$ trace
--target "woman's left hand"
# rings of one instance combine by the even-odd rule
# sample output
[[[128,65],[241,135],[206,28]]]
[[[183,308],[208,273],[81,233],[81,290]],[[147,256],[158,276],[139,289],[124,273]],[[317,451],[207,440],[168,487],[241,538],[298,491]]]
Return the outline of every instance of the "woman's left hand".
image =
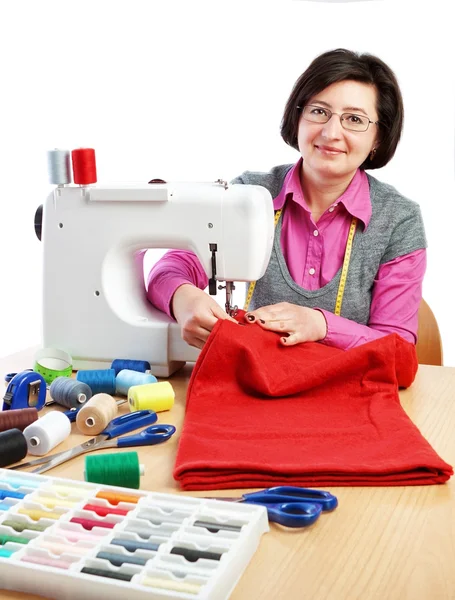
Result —
[[[300,306],[285,302],[259,308],[245,314],[245,321],[250,322],[255,322],[263,328],[272,331],[278,332],[284,334],[280,339],[282,344],[287,346],[294,345],[304,342],[317,341],[324,339],[327,333],[327,325],[326,320],[322,312],[318,310]]]

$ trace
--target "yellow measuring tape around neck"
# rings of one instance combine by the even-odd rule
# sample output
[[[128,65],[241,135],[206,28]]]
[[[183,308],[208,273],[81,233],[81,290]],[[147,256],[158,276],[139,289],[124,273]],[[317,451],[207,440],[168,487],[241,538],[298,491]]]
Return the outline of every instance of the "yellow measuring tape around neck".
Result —
[[[353,217],[351,221],[350,227],[347,240],[343,264],[336,300],[334,314],[339,316],[341,313],[341,307],[346,283],[354,236],[357,224],[357,218]],[[244,310],[247,311],[253,295],[256,284],[256,281],[252,281],[249,286],[244,306]],[[275,214],[275,218],[274,225],[276,226],[281,215],[282,210],[280,209]]]

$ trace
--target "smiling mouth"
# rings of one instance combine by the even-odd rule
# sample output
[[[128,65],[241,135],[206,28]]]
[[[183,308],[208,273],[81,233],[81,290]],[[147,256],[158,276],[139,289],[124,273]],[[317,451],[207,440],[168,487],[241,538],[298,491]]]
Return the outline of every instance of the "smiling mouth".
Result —
[[[322,153],[327,155],[331,155],[335,156],[336,155],[343,154],[344,152],[345,151],[335,149],[322,147],[315,145],[315,149],[316,148]]]

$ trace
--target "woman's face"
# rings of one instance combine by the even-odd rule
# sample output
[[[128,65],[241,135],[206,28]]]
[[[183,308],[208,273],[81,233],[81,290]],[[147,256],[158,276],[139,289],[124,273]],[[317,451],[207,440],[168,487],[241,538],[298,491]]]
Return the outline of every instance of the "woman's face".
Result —
[[[308,122],[301,114],[298,131],[298,146],[304,161],[303,167],[305,172],[311,172],[319,178],[334,179],[353,176],[356,170],[365,160],[373,148],[377,147],[377,142],[379,138],[378,126],[370,122],[367,131],[351,131],[342,127],[339,115],[343,113],[352,113],[365,117],[374,122],[378,120],[377,105],[377,92],[374,86],[351,80],[345,80],[331,85],[310,99],[307,104],[321,108],[322,112],[316,108],[315,114],[324,114],[324,108],[334,113],[327,123]],[[357,121],[354,117],[351,121]]]

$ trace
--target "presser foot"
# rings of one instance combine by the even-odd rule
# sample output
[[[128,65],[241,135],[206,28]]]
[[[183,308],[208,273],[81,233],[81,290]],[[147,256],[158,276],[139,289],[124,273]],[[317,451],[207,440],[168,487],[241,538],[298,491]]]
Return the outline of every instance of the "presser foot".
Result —
[[[225,286],[218,286],[218,290],[226,289],[226,295],[225,310],[228,315],[232,317],[236,316],[238,312],[238,306],[236,305],[232,306],[231,302],[232,300],[232,293],[235,289],[235,286],[233,282],[226,282]]]

